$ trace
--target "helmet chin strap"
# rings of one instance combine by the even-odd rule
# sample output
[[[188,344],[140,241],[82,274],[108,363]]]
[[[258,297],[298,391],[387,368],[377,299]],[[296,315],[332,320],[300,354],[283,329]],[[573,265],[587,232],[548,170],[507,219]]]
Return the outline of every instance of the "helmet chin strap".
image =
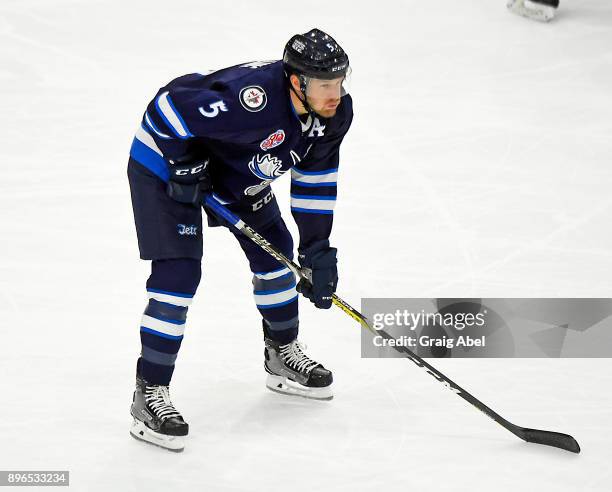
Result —
[[[303,100],[300,95],[296,90],[293,85],[289,79],[289,86],[290,90],[294,93],[303,106],[309,116],[309,120],[314,120],[315,117],[324,118],[325,117],[316,112],[310,105],[307,100],[306,93],[306,77],[302,75],[298,75],[300,82],[300,89],[304,97]]]
[[[303,100],[301,96],[295,89],[292,83],[289,84],[290,88],[302,104],[308,115],[313,118],[316,113],[311,107],[307,101],[306,92],[306,80],[303,75],[299,75],[298,77],[300,81],[300,89],[304,97]]]

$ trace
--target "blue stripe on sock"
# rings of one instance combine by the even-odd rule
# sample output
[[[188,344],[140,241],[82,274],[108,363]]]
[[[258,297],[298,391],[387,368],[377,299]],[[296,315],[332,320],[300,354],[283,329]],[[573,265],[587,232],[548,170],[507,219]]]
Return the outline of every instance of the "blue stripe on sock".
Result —
[[[181,340],[183,339],[183,335],[179,336],[174,336],[159,332],[143,326],[141,326],[140,329],[142,332],[149,333],[153,335],[171,340]]]
[[[261,305],[257,304],[257,308],[261,310],[264,310],[283,306],[287,305],[297,300],[298,296],[296,294],[296,296],[286,301],[279,303],[267,305]]]

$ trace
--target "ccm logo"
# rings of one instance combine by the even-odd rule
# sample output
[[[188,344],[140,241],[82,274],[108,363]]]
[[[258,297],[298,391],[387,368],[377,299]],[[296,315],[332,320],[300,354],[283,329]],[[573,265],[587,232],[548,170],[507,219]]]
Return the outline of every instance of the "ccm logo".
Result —
[[[252,211],[256,211],[260,209],[266,204],[267,204],[271,201],[274,196],[274,195],[271,189],[270,192],[263,198],[252,204]]]
[[[191,174],[197,174],[201,172],[206,167],[207,163],[208,162],[206,162],[193,167],[194,168],[180,169],[176,170],[174,174],[178,176],[183,176]]]

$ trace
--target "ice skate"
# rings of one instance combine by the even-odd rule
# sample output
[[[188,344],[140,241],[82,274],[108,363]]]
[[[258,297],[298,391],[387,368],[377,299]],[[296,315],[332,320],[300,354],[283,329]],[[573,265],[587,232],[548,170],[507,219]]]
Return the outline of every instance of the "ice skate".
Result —
[[[507,8],[513,13],[541,22],[548,22],[554,18],[556,10],[559,4],[558,0],[507,0]]]
[[[181,415],[175,408],[170,399],[169,386],[155,385],[148,385],[145,380],[137,375],[136,389],[134,393],[131,411],[134,421],[130,433],[135,438],[175,452],[183,451],[185,438],[189,428]]]
[[[313,360],[304,353],[305,347],[296,340],[284,345],[265,337],[265,358],[264,367],[268,374],[266,385],[270,390],[280,393],[321,400],[330,400],[334,397],[331,386],[333,381],[332,372],[323,367],[323,365]]]

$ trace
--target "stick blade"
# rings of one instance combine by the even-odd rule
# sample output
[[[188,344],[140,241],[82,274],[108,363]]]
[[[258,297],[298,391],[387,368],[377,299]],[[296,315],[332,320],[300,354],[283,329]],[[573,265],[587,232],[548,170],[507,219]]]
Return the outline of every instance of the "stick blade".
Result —
[[[580,447],[576,440],[570,435],[561,433],[535,429],[525,428],[520,428],[518,435],[524,440],[528,442],[551,446],[566,450],[575,453],[580,453]]]

